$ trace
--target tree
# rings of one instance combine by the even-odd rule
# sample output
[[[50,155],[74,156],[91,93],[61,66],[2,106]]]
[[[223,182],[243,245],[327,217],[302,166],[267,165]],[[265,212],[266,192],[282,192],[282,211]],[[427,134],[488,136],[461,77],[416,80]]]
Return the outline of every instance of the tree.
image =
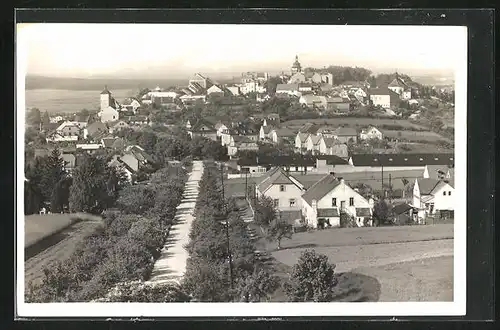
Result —
[[[386,224],[390,222],[390,211],[389,207],[384,198],[382,198],[382,199],[375,203],[374,208],[373,215],[379,224]]]
[[[42,118],[41,119],[42,126],[45,128],[50,124],[50,117],[47,111],[45,111]]]
[[[337,279],[334,273],[335,265],[329,263],[327,255],[318,254],[313,250],[306,250],[301,255],[297,263],[293,267],[289,282],[285,283],[284,288],[289,300],[295,302],[306,302],[310,301],[317,302],[328,302],[333,300],[334,296],[334,290],[337,283]]]
[[[130,185],[123,189],[117,201],[117,205],[120,210],[127,213],[144,214],[150,210],[155,204],[155,199],[156,193],[153,189],[148,186],[144,185]]]
[[[72,182],[72,177],[62,177],[56,184],[53,190],[51,198],[51,212],[58,213],[63,212],[67,208],[69,208],[69,199],[70,189]]]
[[[258,269],[256,268],[253,273],[248,276],[238,278],[236,288],[236,297],[242,302],[259,302],[263,300],[267,300],[269,296],[276,291],[279,286],[280,282],[278,277],[272,275],[267,271],[263,269]]]
[[[132,281],[134,282],[120,283],[118,284],[112,289],[108,293],[104,298],[97,300],[100,302],[135,302],[144,303],[153,302],[157,303],[168,302],[190,302],[190,297],[184,292],[183,292],[180,286],[176,284],[151,284],[141,281]]]
[[[277,248],[280,249],[281,247],[281,240],[284,238],[292,239],[291,238],[293,234],[293,229],[292,225],[283,220],[279,218],[273,220],[270,224],[267,230],[267,238],[271,240],[277,240]]]
[[[27,123],[37,127],[41,124],[42,120],[41,113],[39,109],[37,108],[33,108],[28,112],[27,117]]]
[[[275,77],[269,77],[269,78],[266,83],[266,90],[269,95],[274,95],[276,91],[276,88],[278,84],[283,84],[283,80],[279,77],[277,76],[273,76]]]
[[[190,257],[187,262],[185,275],[183,279],[182,286],[186,292],[196,301],[211,302],[223,302],[230,301],[232,297],[229,287],[228,267],[227,263],[214,262],[210,262],[198,257]]]
[[[73,183],[70,189],[70,210],[73,212],[85,212],[95,214],[99,214],[108,207],[110,200],[108,195],[107,178],[108,170],[104,160],[87,154],[83,159],[82,163],[75,170],[73,174]]]
[[[47,156],[43,162],[43,167],[41,175],[41,187],[43,195],[45,200],[51,201],[51,208],[55,209],[51,212],[60,212],[62,205],[58,205],[58,199],[55,195],[63,193],[63,191],[55,191],[56,185],[60,182],[62,183],[57,187],[60,189],[65,189],[62,181],[66,175],[64,168],[64,161],[61,156],[60,150],[56,147],[54,148],[49,156]]]
[[[266,232],[265,228],[269,227],[272,222],[276,219],[276,210],[273,203],[272,199],[266,196],[262,196],[255,202],[254,214],[255,212],[254,221],[255,223],[260,226],[262,233],[265,234]]]

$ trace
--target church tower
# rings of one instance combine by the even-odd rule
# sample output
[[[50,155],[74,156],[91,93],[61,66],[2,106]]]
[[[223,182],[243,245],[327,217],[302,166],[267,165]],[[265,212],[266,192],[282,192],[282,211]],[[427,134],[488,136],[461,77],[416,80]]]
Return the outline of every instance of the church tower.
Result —
[[[292,66],[291,71],[292,75],[296,73],[302,72],[302,70],[300,62],[298,60],[298,55],[296,55],[295,60],[295,61]]]
[[[104,90],[101,92],[100,97],[100,109],[102,110],[108,108],[111,104],[111,100],[112,98],[111,93],[107,88],[107,86],[105,86]]]

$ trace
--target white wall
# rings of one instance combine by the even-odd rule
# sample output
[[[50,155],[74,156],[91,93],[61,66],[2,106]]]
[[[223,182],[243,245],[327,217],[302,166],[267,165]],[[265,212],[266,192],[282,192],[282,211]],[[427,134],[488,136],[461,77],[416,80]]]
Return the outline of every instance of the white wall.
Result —
[[[337,202],[336,206],[340,209],[342,201],[345,201],[345,207],[353,216],[356,212],[355,208],[372,208],[369,202],[362,196],[347,185],[345,183],[341,183],[330,192],[317,202],[318,208],[332,208],[332,198],[337,198]],[[354,199],[354,205],[349,207],[349,201],[352,196]]]
[[[434,197],[434,210],[454,210],[455,208],[455,192],[453,187],[452,187],[448,184],[446,184],[435,192]],[[443,192],[447,193],[445,194],[447,195],[443,195]],[[451,192],[451,195],[448,194]]]
[[[290,210],[297,210],[297,211],[301,210],[302,202],[301,196],[303,192],[300,188],[293,184],[285,184],[285,191],[280,191],[280,184],[273,184],[268,190],[264,192],[264,195],[274,200],[278,198],[278,206],[279,210],[283,211]],[[289,203],[290,199],[295,199],[295,206],[291,208]]]
[[[390,108],[390,95],[370,95],[370,99],[372,100],[374,106],[378,106],[378,105],[384,108]]]

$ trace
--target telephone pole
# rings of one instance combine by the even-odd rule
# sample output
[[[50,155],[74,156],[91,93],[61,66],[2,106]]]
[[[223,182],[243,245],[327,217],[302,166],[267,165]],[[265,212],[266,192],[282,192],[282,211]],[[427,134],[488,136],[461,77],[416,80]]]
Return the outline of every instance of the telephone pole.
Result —
[[[248,201],[248,173],[249,172],[245,171],[245,196]]]
[[[389,200],[392,204],[392,191],[391,178],[391,174],[389,174]]]
[[[231,289],[233,289],[233,273],[232,260],[232,256],[230,248],[229,226],[229,221],[228,214],[226,214],[226,203],[225,199],[224,182],[224,168],[222,162],[221,165],[221,181],[223,209],[223,213],[226,218],[226,234],[227,246],[227,250],[229,261],[230,283]]]
[[[386,198],[385,197],[384,182],[384,176],[383,165],[382,163],[381,169],[382,179],[381,177],[382,181],[381,179],[382,185],[382,199]]]

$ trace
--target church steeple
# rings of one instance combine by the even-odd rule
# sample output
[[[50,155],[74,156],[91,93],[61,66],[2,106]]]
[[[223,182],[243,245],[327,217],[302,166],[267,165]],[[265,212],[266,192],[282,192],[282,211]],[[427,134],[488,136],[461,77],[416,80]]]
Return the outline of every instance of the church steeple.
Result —
[[[300,62],[298,60],[298,55],[296,55],[295,58],[295,60],[292,66],[291,70],[292,74],[299,73],[297,72],[302,72],[302,70]]]

